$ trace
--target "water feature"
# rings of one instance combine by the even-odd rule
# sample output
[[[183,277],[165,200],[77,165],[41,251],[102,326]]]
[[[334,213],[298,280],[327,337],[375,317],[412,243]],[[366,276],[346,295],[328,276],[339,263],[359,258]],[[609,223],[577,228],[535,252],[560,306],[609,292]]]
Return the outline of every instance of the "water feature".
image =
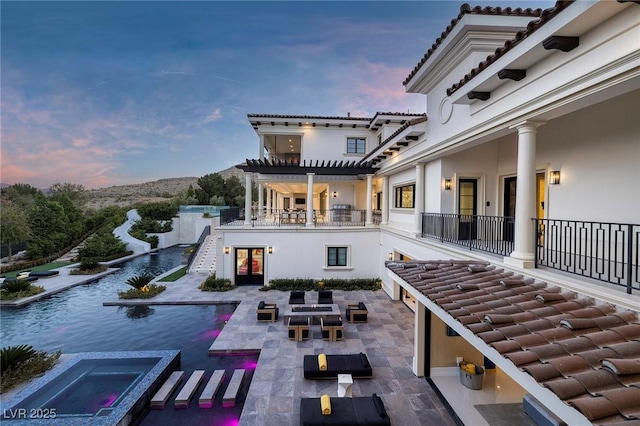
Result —
[[[38,350],[54,351],[60,350],[64,353],[107,351],[147,351],[181,349],[181,368],[187,375],[196,369],[204,369],[209,374],[216,369],[228,369],[230,378],[234,368],[241,368],[258,357],[254,354],[238,356],[212,357],[208,356],[208,349],[235,309],[235,305],[149,305],[121,307],[101,305],[105,301],[117,300],[117,291],[128,291],[127,279],[135,275],[149,273],[156,276],[181,264],[183,248],[175,247],[159,251],[157,254],[140,256],[115,267],[120,267],[118,272],[103,277],[94,282],[72,288],[21,308],[0,310],[0,341],[3,347],[24,344],[29,344]],[[242,405],[229,409],[224,409],[224,415],[238,419]],[[191,424],[210,424],[210,417],[209,423],[188,419]],[[211,410],[200,410],[210,416],[217,407]],[[162,414],[151,413],[161,419]],[[199,415],[193,412],[190,417]]]

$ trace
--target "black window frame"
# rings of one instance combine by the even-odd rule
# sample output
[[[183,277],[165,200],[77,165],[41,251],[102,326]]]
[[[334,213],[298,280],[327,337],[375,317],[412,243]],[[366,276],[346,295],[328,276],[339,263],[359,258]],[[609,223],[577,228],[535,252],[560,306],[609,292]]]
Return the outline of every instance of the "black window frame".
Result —
[[[415,208],[415,183],[411,184],[394,187],[394,191],[395,196],[394,203],[394,208]],[[411,199],[411,205],[409,206],[403,205],[404,197],[404,193],[409,191],[410,190],[412,194]]]
[[[348,260],[349,250],[349,246],[327,246],[327,267],[347,267],[349,262]],[[344,260],[344,264],[340,264],[340,252],[343,252]]]
[[[365,154],[366,150],[366,138],[360,137],[347,137],[346,153],[351,154]],[[359,143],[359,142],[361,142],[361,147]]]

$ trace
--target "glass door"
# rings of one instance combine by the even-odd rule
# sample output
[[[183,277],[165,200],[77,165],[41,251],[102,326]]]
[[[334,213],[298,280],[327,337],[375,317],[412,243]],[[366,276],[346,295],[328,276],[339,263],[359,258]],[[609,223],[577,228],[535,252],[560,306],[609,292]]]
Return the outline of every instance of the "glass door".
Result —
[[[458,204],[459,224],[458,240],[469,240],[476,239],[477,228],[476,224],[477,220],[477,179],[459,179],[458,186]]]
[[[264,248],[235,248],[235,283],[238,285],[264,285]]]

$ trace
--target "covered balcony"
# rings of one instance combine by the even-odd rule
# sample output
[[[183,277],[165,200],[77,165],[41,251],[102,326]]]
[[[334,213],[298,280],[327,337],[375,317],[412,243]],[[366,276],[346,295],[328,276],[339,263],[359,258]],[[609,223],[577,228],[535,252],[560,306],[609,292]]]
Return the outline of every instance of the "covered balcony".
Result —
[[[552,219],[535,219],[530,220],[536,268],[549,268],[611,284],[625,289],[627,293],[640,292],[640,224],[610,223]],[[435,240],[445,244],[452,244],[475,250],[502,256],[509,256],[514,250],[514,217],[429,213],[422,213],[422,238]]]

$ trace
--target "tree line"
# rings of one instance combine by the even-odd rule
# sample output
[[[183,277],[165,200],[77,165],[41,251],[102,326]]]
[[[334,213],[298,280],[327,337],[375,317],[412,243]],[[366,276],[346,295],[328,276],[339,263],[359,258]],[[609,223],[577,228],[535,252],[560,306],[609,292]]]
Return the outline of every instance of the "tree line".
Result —
[[[0,192],[0,241],[6,250],[2,255],[14,256],[16,250],[26,250],[26,258],[31,260],[45,258],[59,253],[70,248],[92,234],[108,234],[126,220],[126,208],[111,206],[96,210],[86,208],[87,192],[82,185],[70,183],[55,183],[44,192],[28,184],[19,183],[3,188]],[[234,176],[224,179],[218,172],[199,177],[197,188],[190,187],[166,203],[146,203],[150,205],[139,204],[135,206],[143,218],[143,223],[139,224],[138,229],[149,232],[168,229],[166,222],[177,213],[179,205],[189,204],[227,206],[243,206],[245,198],[244,187],[238,178]],[[154,221],[165,221],[158,226]],[[254,186],[254,199],[258,191]],[[102,240],[111,238],[107,235]]]

